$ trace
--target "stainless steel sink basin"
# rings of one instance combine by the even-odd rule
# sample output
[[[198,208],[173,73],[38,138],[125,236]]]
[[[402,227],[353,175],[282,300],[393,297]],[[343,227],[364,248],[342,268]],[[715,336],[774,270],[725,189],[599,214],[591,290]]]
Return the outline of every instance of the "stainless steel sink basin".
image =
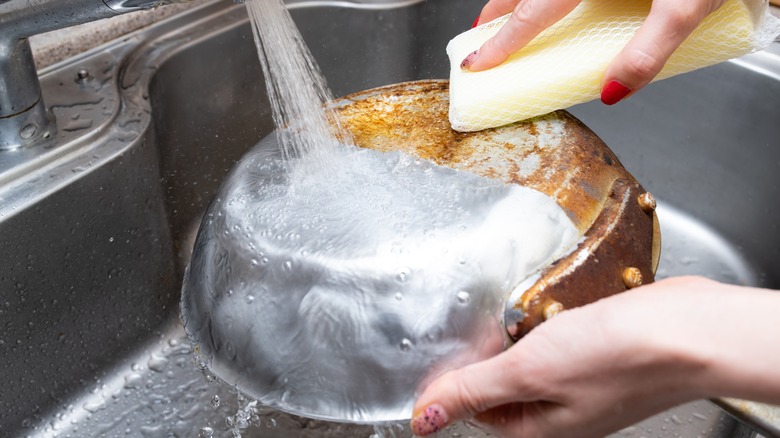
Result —
[[[302,419],[254,406],[199,371],[177,318],[180,284],[200,217],[226,172],[240,156],[273,128],[245,10],[227,1],[209,4],[55,66],[41,73],[45,99],[58,120],[57,146],[0,152],[0,411],[0,436],[134,436],[153,437],[228,436],[239,429],[244,436],[407,436],[409,430],[393,424],[376,428],[338,425]],[[776,222],[780,212],[780,61],[780,43],[769,50],[653,85],[615,108],[589,103],[571,110],[610,145],[628,169],[660,200],[659,215],[665,239],[659,277],[692,273],[734,283],[780,288],[780,231]],[[451,37],[468,27],[482,4],[474,0],[369,2],[293,2],[293,14],[336,95],[406,80],[447,77],[448,67],[444,47]],[[751,430],[705,400],[677,408],[621,432],[616,436],[751,436]],[[462,424],[450,431],[452,436],[485,436]]]

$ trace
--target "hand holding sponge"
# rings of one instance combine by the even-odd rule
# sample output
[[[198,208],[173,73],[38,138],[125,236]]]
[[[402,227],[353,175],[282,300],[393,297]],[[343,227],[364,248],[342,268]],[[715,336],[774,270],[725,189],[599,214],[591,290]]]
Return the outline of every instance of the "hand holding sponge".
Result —
[[[570,14],[543,32],[499,66],[485,71],[473,72],[461,69],[461,61],[494,35],[508,21],[508,15],[461,34],[452,40],[447,48],[451,63],[450,94],[450,119],[453,129],[466,132],[495,127],[536,116],[591,100],[599,96],[603,77],[608,65],[638,30],[650,11],[651,0],[583,0]],[[656,79],[662,79],[727,60],[766,47],[780,32],[780,20],[770,15],[766,0],[727,0],[722,6],[707,17],[674,53]]]

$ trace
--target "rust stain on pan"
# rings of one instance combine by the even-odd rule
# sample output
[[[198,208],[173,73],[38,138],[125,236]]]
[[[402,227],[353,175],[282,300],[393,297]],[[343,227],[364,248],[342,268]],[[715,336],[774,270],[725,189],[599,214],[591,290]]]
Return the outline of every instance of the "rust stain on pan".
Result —
[[[351,95],[336,101],[334,106],[344,127],[352,133],[353,139],[357,145],[383,151],[400,150],[441,165],[471,172],[483,176],[533,188],[555,198],[582,232],[590,226],[598,214],[614,180],[629,175],[617,158],[595,134],[567,112],[560,111],[515,124],[473,133],[462,133],[451,130],[448,120],[448,81],[420,81],[375,89]]]
[[[579,254],[579,258],[565,257],[546,269],[539,280],[513,303],[524,317],[508,330],[520,336],[544,320],[544,308],[556,302],[566,309],[626,290],[621,273],[628,267],[637,268],[648,283],[654,278],[653,241],[660,242],[653,224],[655,213],[643,211],[635,199],[645,192],[621,164],[612,151],[590,130],[567,112],[561,111],[505,126],[473,133],[462,133],[451,130],[448,118],[448,82],[441,80],[404,83],[360,92],[332,102],[342,124],[352,135],[355,144],[380,151],[399,150],[442,165],[510,183],[531,187],[552,197],[566,212],[585,237],[573,254]]]

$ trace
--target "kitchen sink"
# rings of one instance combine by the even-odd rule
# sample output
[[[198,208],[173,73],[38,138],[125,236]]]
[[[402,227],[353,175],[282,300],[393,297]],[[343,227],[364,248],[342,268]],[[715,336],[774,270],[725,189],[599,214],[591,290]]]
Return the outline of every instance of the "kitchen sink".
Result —
[[[0,436],[65,437],[105,436],[178,437],[207,436],[408,437],[406,425],[342,425],[304,419],[261,407],[221,384],[197,363],[177,317],[181,282],[201,216],[231,166],[274,127],[245,9],[223,0],[196,8],[41,71],[45,102],[57,120],[57,133],[48,144],[0,153],[0,426]],[[695,273],[731,283],[780,289],[780,202],[780,42],[764,51],[655,84],[613,108],[592,102],[569,109],[605,140],[639,181],[656,196],[663,237],[663,252],[658,277]],[[477,0],[375,1],[357,2],[332,1],[288,2],[294,17],[336,96],[401,81],[447,77],[449,67],[444,48],[450,38],[468,28],[483,2]],[[757,432],[708,401],[698,401],[671,410],[615,434],[630,437],[748,437]],[[487,436],[470,425],[456,425],[441,436]],[[780,433],[765,423],[763,434]]]

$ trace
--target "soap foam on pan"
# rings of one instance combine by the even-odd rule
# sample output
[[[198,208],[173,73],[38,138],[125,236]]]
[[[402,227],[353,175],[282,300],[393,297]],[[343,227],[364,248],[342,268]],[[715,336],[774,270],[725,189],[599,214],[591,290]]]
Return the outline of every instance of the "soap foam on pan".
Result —
[[[480,72],[462,72],[460,65],[463,59],[499,31],[508,19],[508,15],[459,35],[446,47],[451,62],[450,93],[450,119],[453,129],[466,132],[501,126],[595,99],[599,96],[603,76],[609,63],[637,31],[650,10],[651,0],[584,0],[567,17],[543,32],[527,46],[496,68]],[[780,32],[780,21],[769,14],[765,0],[727,0],[724,5],[708,17],[676,51],[656,80],[662,79],[724,61],[766,47]]]

